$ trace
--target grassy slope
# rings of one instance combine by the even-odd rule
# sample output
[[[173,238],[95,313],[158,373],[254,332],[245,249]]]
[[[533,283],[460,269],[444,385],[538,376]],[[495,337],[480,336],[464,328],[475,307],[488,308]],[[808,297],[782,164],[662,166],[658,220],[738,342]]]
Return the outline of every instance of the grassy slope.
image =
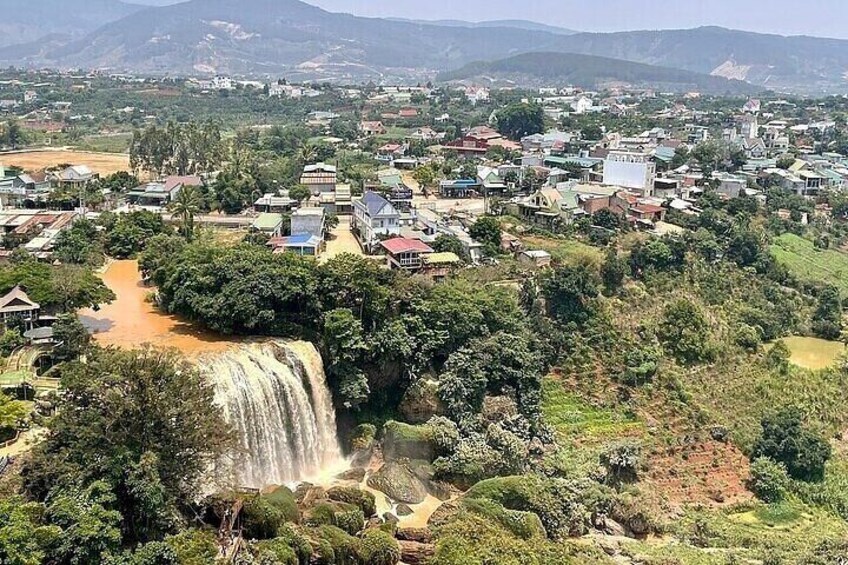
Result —
[[[820,281],[835,285],[839,288],[844,296],[848,296],[848,254],[835,250],[819,250],[814,247],[812,242],[796,235],[787,233],[775,239],[771,249],[776,259],[789,268],[791,272],[802,280],[809,281]]]

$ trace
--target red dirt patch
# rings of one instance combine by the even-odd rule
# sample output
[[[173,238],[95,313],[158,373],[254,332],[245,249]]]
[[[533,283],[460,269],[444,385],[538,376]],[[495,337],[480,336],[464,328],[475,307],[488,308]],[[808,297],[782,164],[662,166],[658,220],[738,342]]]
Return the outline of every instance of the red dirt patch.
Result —
[[[720,506],[729,505],[750,500],[752,496],[745,487],[745,483],[749,477],[750,467],[748,459],[732,444],[710,440],[693,444],[655,449],[648,457],[648,471],[642,478],[644,483],[655,486],[658,491],[663,493],[672,504],[687,506],[701,504],[711,506]]]

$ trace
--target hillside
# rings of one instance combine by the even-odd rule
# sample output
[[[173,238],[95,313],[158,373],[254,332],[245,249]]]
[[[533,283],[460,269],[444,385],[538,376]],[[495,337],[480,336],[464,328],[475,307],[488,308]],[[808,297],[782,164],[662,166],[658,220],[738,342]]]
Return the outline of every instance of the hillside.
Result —
[[[488,28],[512,28],[546,32],[562,35],[570,35],[580,33],[575,30],[524,20],[493,20],[476,22],[472,22],[460,20],[414,20],[399,18],[387,18],[391,20],[408,22],[426,25],[433,25],[445,27]]]
[[[530,22],[508,20],[477,23],[454,21],[428,22],[367,18],[329,12],[297,0],[195,0],[170,6],[152,7],[139,11],[112,0],[81,3],[80,9],[49,9],[53,0],[43,0],[32,5],[22,3],[10,21],[58,21],[56,14],[77,14],[46,32],[73,33],[74,39],[0,50],[0,63],[17,65],[98,68],[149,73],[284,75],[294,79],[359,80],[419,80],[426,75],[459,68],[474,61],[497,60],[529,52],[558,52],[591,55],[743,80],[764,87],[811,93],[848,90],[844,74],[848,66],[848,41],[807,37],[786,37],[706,27],[696,29],[610,33],[579,33]],[[17,36],[15,43],[27,43],[39,38],[37,32]],[[110,21],[131,10],[131,17]],[[73,24],[83,18],[92,25]]]
[[[694,72],[596,56],[565,53],[549,53],[524,54],[497,61],[472,63],[460,69],[439,74],[436,80],[445,81],[472,80],[478,83],[486,81],[496,82],[507,81],[523,84],[572,84],[588,88],[596,88],[612,83],[624,83],[635,86],[651,86],[665,90],[678,91],[694,90],[712,93],[751,93],[760,89],[743,81],[727,79]]]
[[[143,7],[115,0],[4,0],[3,5],[3,16],[0,20],[0,47],[31,42],[51,34],[58,34],[66,38],[80,37],[107,23],[112,22],[141,10]]]

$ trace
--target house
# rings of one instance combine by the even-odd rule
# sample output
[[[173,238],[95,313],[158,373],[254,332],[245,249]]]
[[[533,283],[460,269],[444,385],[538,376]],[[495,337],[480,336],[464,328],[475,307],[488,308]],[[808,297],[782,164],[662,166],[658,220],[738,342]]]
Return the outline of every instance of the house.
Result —
[[[484,87],[470,86],[465,88],[465,98],[475,105],[479,103],[484,103],[489,101],[490,97],[490,90]]]
[[[322,163],[318,163],[313,165],[308,165],[304,167],[300,182],[311,190],[313,195],[317,195],[323,193],[335,192],[337,180],[337,172],[336,167]]]
[[[477,179],[459,179],[455,180],[444,180],[440,182],[439,192],[442,197],[447,198],[466,198],[478,196],[481,186]]]
[[[653,195],[657,197],[666,199],[671,198],[675,198],[681,194],[681,182],[679,179],[663,178],[657,178],[654,182],[654,186]]]
[[[201,178],[197,176],[171,176],[165,178],[164,181],[147,183],[128,192],[127,196],[130,203],[141,206],[165,207],[176,198],[183,188],[189,186],[200,187],[203,182]]]
[[[26,331],[33,329],[38,320],[40,312],[40,305],[31,300],[20,286],[16,286],[0,299],[0,320],[7,329],[14,323],[19,322],[23,324]]]
[[[444,137],[444,133],[439,133],[427,126],[418,128],[409,135],[409,139],[425,142],[431,142],[440,140]]]
[[[282,195],[276,195],[272,193],[265,194],[254,202],[254,209],[256,212],[277,213],[289,212],[298,204],[296,200],[291,199],[287,191]]]
[[[651,158],[651,154],[647,152],[611,151],[604,162],[603,183],[607,185],[613,185],[637,191],[641,196],[651,196],[656,176],[656,165]]]
[[[751,114],[758,114],[761,110],[761,101],[758,99],[749,99],[744,105],[742,109],[743,112]]]
[[[283,222],[283,218],[282,214],[274,213],[260,213],[251,226],[251,229],[270,236],[273,237],[278,237],[282,235]]]
[[[518,258],[520,263],[528,264],[538,268],[545,268],[551,266],[552,257],[549,253],[543,250],[527,250],[519,253]]]
[[[747,187],[747,179],[726,173],[716,173],[712,177],[719,181],[719,185],[716,189],[716,193],[732,198],[737,198],[742,194]]]
[[[585,96],[581,96],[570,105],[575,114],[584,114],[590,111],[594,105],[593,101],[589,98]]]
[[[362,121],[360,124],[360,132],[365,136],[369,136],[383,135],[386,133],[386,129],[381,121]]]
[[[322,240],[307,233],[302,233],[284,237],[272,238],[267,244],[274,249],[274,253],[294,253],[299,255],[316,257],[320,254],[323,243]]]
[[[323,241],[326,225],[326,214],[324,208],[300,208],[291,214],[291,235],[297,235],[306,233]]]
[[[54,182],[58,185],[65,188],[79,188],[99,178],[99,175],[95,173],[86,165],[72,165],[55,174],[53,178]]]
[[[413,271],[421,269],[424,265],[424,256],[433,253],[433,249],[418,239],[400,237],[383,240],[380,245],[386,253],[389,268]]]
[[[365,249],[369,251],[373,250],[380,237],[400,236],[400,214],[396,208],[380,194],[369,190],[364,193],[362,197],[353,201],[353,215],[351,223],[351,227],[358,236],[360,242]]]
[[[767,158],[768,153],[765,141],[761,138],[757,137],[751,138],[745,137],[741,139],[741,144],[746,156],[750,160],[759,160]]]
[[[460,257],[451,252],[441,252],[439,253],[432,253],[422,256],[423,265],[421,273],[436,282],[442,281],[458,266],[462,263]]]
[[[387,143],[378,149],[376,157],[377,161],[392,163],[395,159],[404,157],[408,149],[406,145],[395,143]]]

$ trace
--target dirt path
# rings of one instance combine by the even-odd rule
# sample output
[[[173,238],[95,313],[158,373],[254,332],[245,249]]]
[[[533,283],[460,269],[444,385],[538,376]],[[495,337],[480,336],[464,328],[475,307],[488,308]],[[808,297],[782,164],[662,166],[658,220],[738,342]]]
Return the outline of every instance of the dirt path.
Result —
[[[357,255],[364,255],[358,241],[350,229],[350,217],[346,216],[340,216],[338,226],[331,231],[331,236],[327,241],[326,251],[321,256],[321,260],[325,261],[344,253],[349,253]]]

